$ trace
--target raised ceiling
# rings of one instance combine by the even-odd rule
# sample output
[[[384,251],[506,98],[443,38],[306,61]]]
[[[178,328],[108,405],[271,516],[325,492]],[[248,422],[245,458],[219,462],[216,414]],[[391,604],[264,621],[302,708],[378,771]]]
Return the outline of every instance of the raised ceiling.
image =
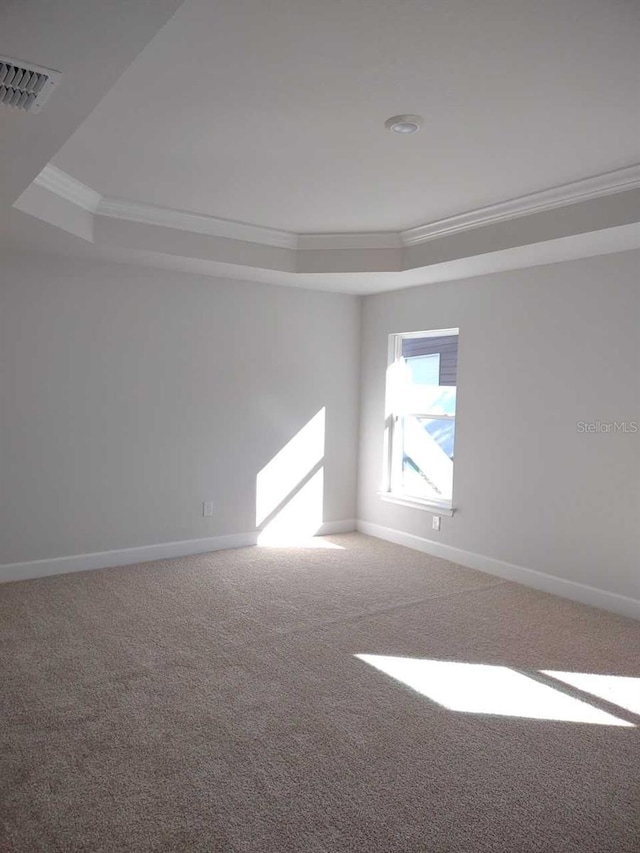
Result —
[[[635,49],[640,39],[640,4],[635,0],[336,0],[323,3],[307,0],[185,0],[112,0],[13,0],[0,6],[0,53],[63,71],[62,82],[37,117],[0,107],[0,248],[77,254],[223,276],[364,294],[640,247],[640,60]],[[402,137],[384,130],[385,118],[402,113],[421,113],[426,123],[421,133]]]
[[[90,115],[53,158],[53,164],[103,195],[300,233],[396,231],[628,166],[639,161],[638,83],[639,4],[634,0],[330,0],[188,0],[151,40]],[[412,136],[400,137],[383,129],[386,117],[405,112],[425,116],[424,130]]]

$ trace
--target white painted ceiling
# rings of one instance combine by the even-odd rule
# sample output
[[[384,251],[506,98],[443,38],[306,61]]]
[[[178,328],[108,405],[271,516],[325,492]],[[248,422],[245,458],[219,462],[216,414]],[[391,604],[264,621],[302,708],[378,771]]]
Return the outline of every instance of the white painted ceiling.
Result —
[[[31,62],[64,72],[62,80],[41,113],[34,115],[6,107],[0,108],[0,240],[5,236],[7,215],[13,202],[38,174],[114,84],[119,76],[180,5],[178,0],[113,0],[106,3],[102,0],[0,0],[0,55]]]
[[[400,230],[633,164],[640,160],[639,85],[640,4],[635,0],[235,0],[186,0],[53,158],[54,165],[105,195],[302,233]],[[384,130],[384,120],[403,112],[423,115],[426,123],[421,133],[404,138]]]

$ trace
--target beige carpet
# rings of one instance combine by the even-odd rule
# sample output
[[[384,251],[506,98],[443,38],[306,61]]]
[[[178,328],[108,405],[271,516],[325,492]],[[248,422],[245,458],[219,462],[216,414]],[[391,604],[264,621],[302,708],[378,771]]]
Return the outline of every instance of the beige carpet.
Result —
[[[540,674],[545,671],[639,677],[640,623],[549,596],[361,535],[330,537],[339,548],[309,550],[252,548],[0,586],[0,664],[2,668],[0,850],[15,853],[98,853],[103,851],[361,853],[639,853],[640,842],[640,718],[632,710]],[[413,659],[414,688],[382,669],[396,664],[383,658]],[[559,720],[549,696],[560,698],[561,713],[596,715],[598,722]]]

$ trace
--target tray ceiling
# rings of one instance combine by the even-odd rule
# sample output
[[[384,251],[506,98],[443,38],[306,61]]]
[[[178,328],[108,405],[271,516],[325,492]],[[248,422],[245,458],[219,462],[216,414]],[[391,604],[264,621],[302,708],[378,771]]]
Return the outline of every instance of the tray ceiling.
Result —
[[[307,0],[186,0],[53,159],[53,164],[104,196],[297,233],[399,231],[628,166],[640,160],[638,137],[638,5],[627,0],[487,0],[475,4],[464,0],[343,0],[324,4]],[[423,131],[403,138],[384,129],[387,117],[404,111],[425,117]]]

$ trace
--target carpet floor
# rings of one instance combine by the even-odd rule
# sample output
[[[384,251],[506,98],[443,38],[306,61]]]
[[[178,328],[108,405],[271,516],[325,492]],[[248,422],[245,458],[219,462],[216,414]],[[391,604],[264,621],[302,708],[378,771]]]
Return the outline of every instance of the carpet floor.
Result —
[[[640,623],[579,605],[360,534],[327,537],[317,549],[251,548],[7,584],[0,586],[0,661],[2,685],[0,712],[0,849],[5,853],[107,853],[114,851],[197,853],[636,853],[640,850],[640,706]],[[557,673],[615,676],[570,684]]]

